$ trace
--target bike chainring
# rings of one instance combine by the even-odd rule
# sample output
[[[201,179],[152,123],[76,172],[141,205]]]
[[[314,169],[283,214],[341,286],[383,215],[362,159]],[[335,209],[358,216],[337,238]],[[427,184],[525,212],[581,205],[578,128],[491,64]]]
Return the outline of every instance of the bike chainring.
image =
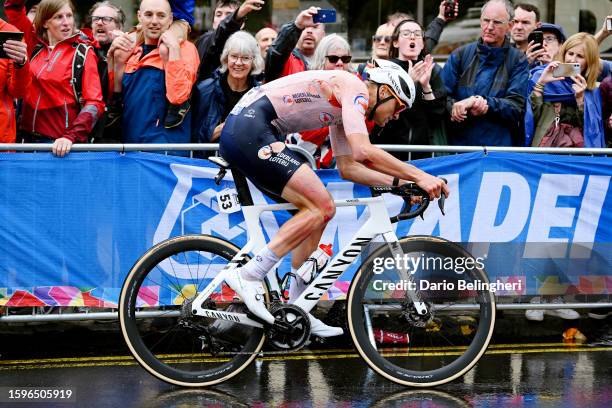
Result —
[[[276,350],[287,351],[296,351],[303,347],[310,336],[310,322],[307,313],[297,306],[283,303],[275,302],[270,309],[270,313],[276,318],[276,323],[266,330],[266,340],[268,344]]]

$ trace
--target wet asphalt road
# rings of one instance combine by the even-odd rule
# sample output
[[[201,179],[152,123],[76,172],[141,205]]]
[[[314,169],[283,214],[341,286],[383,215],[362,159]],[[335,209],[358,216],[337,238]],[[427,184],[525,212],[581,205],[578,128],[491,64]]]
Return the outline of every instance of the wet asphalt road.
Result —
[[[9,389],[21,387],[72,389],[77,401],[60,403],[46,402],[3,402],[0,407],[143,407],[228,407],[233,406],[256,407],[490,407],[612,407],[612,347],[566,346],[559,343],[519,344],[493,345],[473,370],[461,379],[434,389],[409,389],[394,384],[377,375],[364,364],[353,349],[303,350],[295,354],[263,357],[229,382],[207,389],[182,389],[158,381],[138,366],[130,356],[124,353],[78,357],[30,358],[11,359],[4,354],[0,360],[0,401],[5,401]]]

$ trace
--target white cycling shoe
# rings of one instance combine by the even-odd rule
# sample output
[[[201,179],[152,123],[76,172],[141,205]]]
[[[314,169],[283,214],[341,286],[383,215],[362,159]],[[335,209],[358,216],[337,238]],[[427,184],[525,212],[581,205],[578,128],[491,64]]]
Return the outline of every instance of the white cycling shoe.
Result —
[[[226,276],[225,281],[231,289],[235,291],[242,300],[248,309],[250,311],[255,315],[269,324],[273,324],[275,320],[274,316],[266,308],[264,301],[264,296],[265,292],[261,281],[256,281],[245,279],[241,274],[241,268],[237,268]]]
[[[323,338],[338,336],[344,333],[343,329],[339,327],[335,327],[327,325],[320,320],[316,318],[309,313],[308,312],[308,316],[310,321],[311,331],[311,335]]]

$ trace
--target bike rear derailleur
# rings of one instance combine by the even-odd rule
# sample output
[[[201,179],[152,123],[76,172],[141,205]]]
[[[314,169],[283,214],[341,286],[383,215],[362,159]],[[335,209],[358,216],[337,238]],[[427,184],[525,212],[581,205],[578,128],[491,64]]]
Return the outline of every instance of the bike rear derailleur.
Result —
[[[307,313],[297,306],[278,302],[274,302],[270,308],[270,312],[276,319],[275,323],[267,328],[266,334],[267,342],[269,345],[277,350],[286,351],[296,351],[303,347],[310,336],[310,322]]]

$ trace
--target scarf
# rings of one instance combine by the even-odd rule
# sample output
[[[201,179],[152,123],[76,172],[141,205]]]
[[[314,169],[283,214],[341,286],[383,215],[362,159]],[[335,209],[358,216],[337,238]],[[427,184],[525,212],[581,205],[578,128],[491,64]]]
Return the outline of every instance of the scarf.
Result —
[[[601,100],[600,91],[598,87],[593,90],[585,90],[584,95],[584,127],[583,131],[584,139],[584,144],[586,148],[600,148],[605,147]],[[543,97],[545,102],[559,102],[567,104],[575,104],[575,96],[572,86],[573,82],[571,78],[566,78],[562,80],[549,83],[545,85]],[[534,135],[535,127],[534,120],[530,98],[528,96],[525,121],[526,146],[530,146]],[[528,93],[530,95],[535,85],[538,81],[543,71],[549,64],[531,69]]]

